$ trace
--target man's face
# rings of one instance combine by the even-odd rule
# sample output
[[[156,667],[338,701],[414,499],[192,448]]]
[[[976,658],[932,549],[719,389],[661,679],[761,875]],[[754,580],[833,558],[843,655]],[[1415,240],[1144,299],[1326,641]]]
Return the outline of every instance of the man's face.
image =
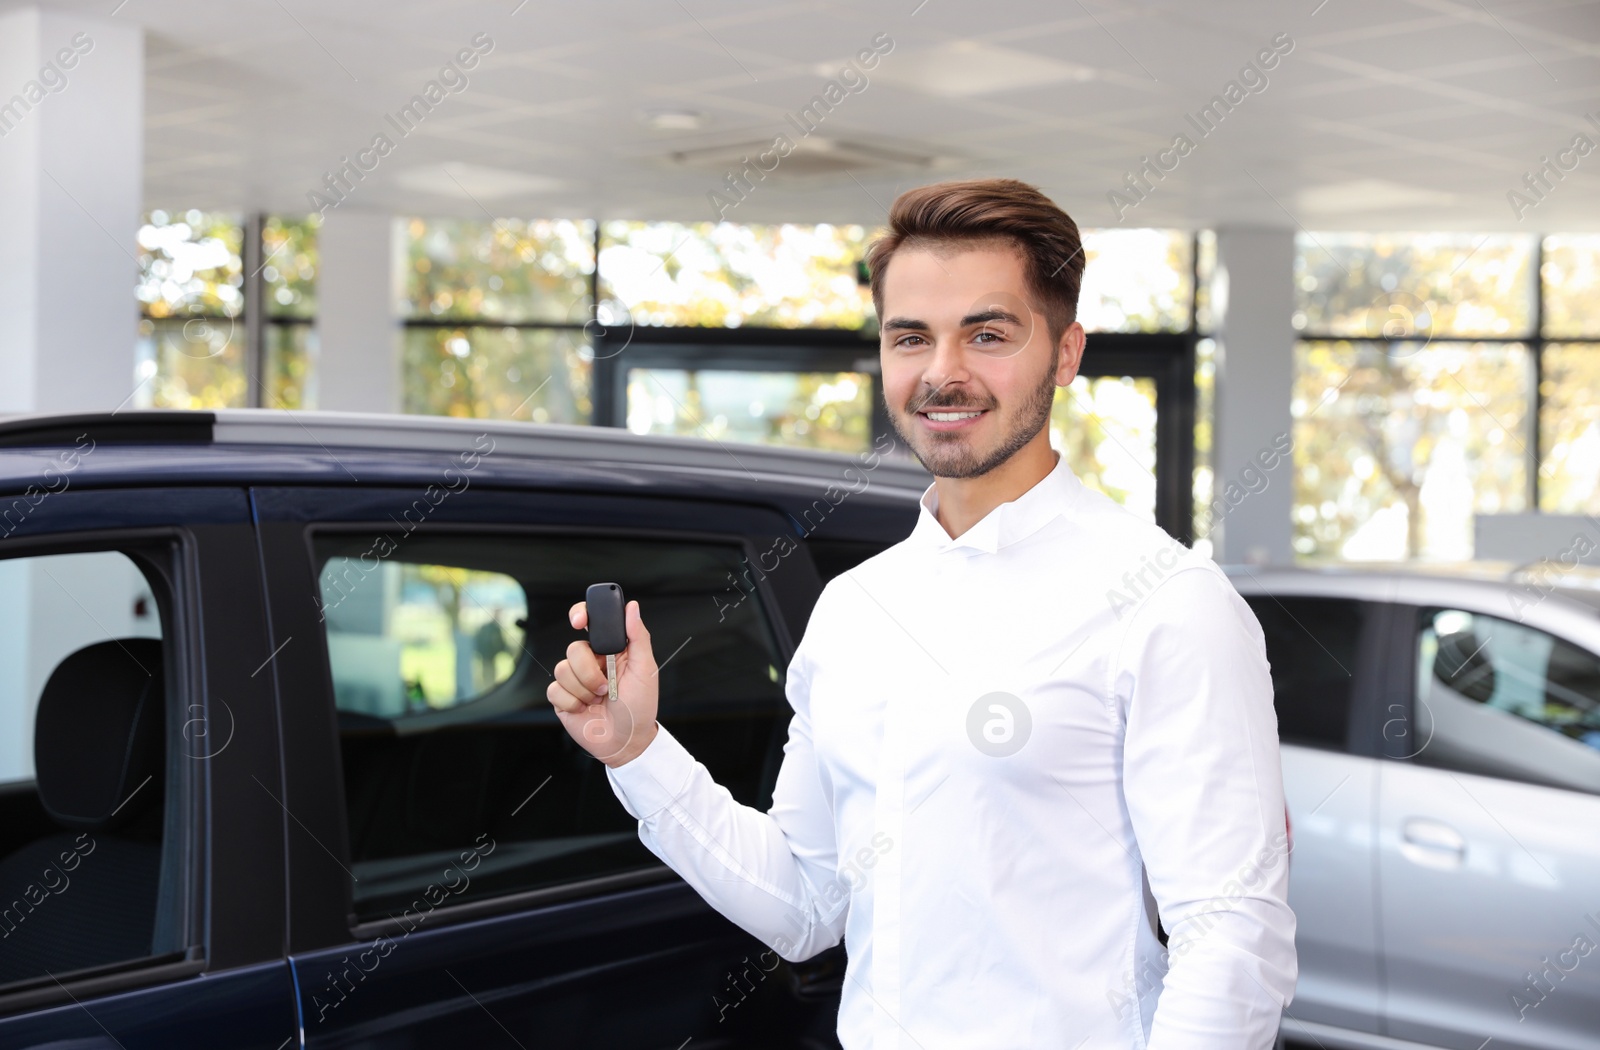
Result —
[[[881,345],[882,382],[891,422],[925,467],[937,477],[970,478],[989,473],[1041,434],[1048,421],[1056,386],[1069,384],[1075,376],[1083,345],[1082,328],[1075,321],[1057,342],[1051,340],[1047,324],[1026,283],[1020,251],[1007,245],[955,249],[944,255],[927,249],[902,249],[893,255],[884,276]]]

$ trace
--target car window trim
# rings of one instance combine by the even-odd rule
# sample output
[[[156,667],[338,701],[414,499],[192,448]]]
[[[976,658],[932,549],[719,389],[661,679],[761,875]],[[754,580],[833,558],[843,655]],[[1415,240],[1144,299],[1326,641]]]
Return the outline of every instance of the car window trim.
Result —
[[[76,554],[121,553],[144,572],[155,570],[162,584],[152,596],[161,614],[163,651],[177,658],[170,664],[168,688],[182,710],[204,697],[200,623],[192,608],[198,586],[196,538],[184,525],[169,525],[40,532],[0,540],[0,561]],[[71,1002],[74,996],[93,996],[158,984],[170,978],[194,975],[208,970],[208,947],[205,942],[206,875],[205,776],[192,762],[181,764],[182,776],[165,790],[181,792],[185,826],[178,917],[181,948],[88,968],[51,979],[34,979],[22,987],[0,992],[0,1017],[30,1008]],[[166,558],[151,556],[161,544],[170,547]],[[173,726],[166,726],[167,744],[172,744]]]
[[[738,548],[751,565],[758,565],[760,534],[670,527],[490,522],[456,521],[426,521],[409,534],[532,538],[581,536],[714,544]],[[440,927],[490,915],[514,913],[564,901],[589,899],[643,885],[672,882],[674,875],[665,864],[655,863],[638,869],[504,894],[436,909],[429,915],[441,918]],[[764,617],[785,674],[797,643],[791,636],[788,621],[793,612],[784,605],[807,600],[813,605],[821,589],[816,569],[803,542],[777,508],[757,504],[754,509],[770,512],[774,524],[772,536],[788,536],[796,548],[783,558],[791,571],[753,574],[757,597],[764,605]],[[336,820],[342,832],[328,846],[342,866],[350,863],[347,814],[331,667],[324,625],[314,643],[324,697],[329,710],[330,748],[333,761]],[[321,574],[315,544],[317,536],[371,536],[374,529],[392,529],[394,522],[370,519],[274,523],[283,528],[299,526],[300,544],[313,588]],[[404,927],[387,917],[360,922],[354,913],[352,887],[345,879],[345,927],[351,941]],[[720,504],[721,500],[683,501],[703,504],[709,510]],[[326,945],[295,945],[296,952]]]

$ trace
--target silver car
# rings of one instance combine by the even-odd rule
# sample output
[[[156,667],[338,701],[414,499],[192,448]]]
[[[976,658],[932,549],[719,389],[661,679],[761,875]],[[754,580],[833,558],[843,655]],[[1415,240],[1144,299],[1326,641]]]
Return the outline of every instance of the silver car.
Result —
[[[1479,562],[1431,567],[1362,566],[1316,569],[1228,567],[1229,576],[1261,620],[1272,668],[1292,837],[1291,902],[1298,921],[1299,982],[1282,1024],[1284,1046],[1371,1048],[1442,1047],[1464,1050],[1586,1050],[1600,1045],[1600,824],[1600,572]]]

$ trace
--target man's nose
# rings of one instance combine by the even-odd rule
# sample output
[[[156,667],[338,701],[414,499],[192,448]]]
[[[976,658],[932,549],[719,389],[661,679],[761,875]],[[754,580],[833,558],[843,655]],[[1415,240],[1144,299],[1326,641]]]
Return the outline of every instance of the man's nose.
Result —
[[[967,370],[964,350],[959,339],[948,338],[935,341],[933,353],[923,374],[923,382],[937,391],[950,384],[967,381],[970,377]]]

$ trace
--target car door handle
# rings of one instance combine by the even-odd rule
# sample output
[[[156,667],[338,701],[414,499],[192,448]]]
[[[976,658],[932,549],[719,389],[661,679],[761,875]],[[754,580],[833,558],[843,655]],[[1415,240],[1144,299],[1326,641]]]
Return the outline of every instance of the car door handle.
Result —
[[[1412,818],[1403,822],[1400,849],[1400,853],[1413,863],[1442,870],[1460,868],[1464,862],[1467,842],[1460,833],[1446,824],[1430,819]]]

